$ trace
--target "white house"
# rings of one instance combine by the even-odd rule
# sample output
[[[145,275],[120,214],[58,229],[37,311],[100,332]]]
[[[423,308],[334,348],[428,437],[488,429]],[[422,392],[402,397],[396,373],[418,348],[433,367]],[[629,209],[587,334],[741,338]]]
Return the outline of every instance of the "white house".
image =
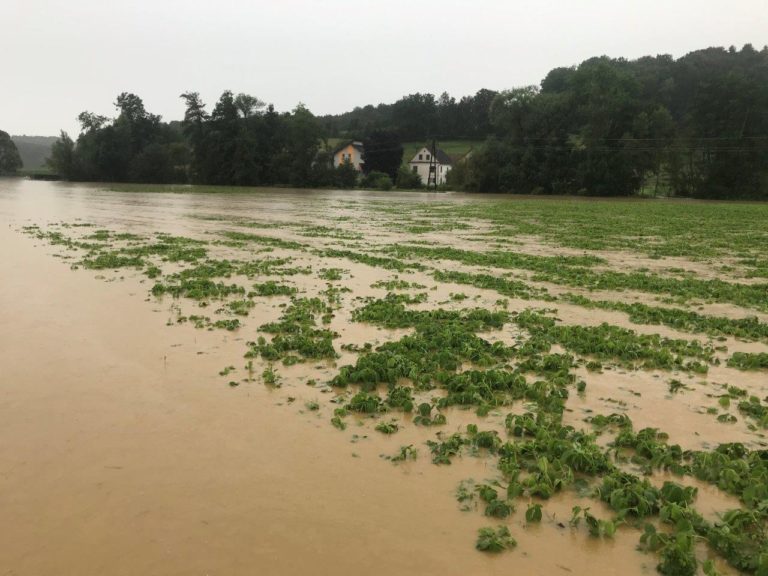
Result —
[[[346,162],[351,163],[354,168],[359,171],[362,171],[364,162],[363,159],[363,154],[364,150],[362,142],[356,141],[348,141],[342,143],[334,149],[333,156],[333,164],[334,168]]]
[[[408,164],[414,174],[418,174],[421,178],[422,184],[429,184],[429,173],[432,162],[432,151],[426,147],[422,147]],[[445,184],[447,173],[452,169],[453,163],[452,159],[442,150],[438,148],[435,154],[435,158],[436,180],[438,184]]]

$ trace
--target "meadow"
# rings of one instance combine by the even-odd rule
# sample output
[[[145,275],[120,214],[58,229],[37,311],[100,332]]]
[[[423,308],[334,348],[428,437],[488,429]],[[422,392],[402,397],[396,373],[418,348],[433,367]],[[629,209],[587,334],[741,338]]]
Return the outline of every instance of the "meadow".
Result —
[[[165,330],[201,331],[235,339],[242,355],[236,361],[222,357],[215,381],[234,395],[263,388],[295,417],[322,423],[317,432],[378,455],[388,474],[450,475],[456,492],[440,496],[454,525],[467,524],[466,554],[486,554],[512,569],[520,558],[555,534],[568,534],[572,554],[587,554],[600,571],[606,549],[621,541],[628,575],[650,567],[665,575],[768,574],[768,251],[768,206],[759,204],[498,197],[455,195],[251,191],[226,192],[215,201],[199,200],[203,191],[145,218],[122,218],[106,209],[68,218],[30,218],[16,224],[18,232],[49,248],[75,274],[91,275],[93,282],[122,282],[163,314]],[[129,192],[98,191],[101,200],[116,194],[169,198],[159,187],[146,194],[138,185]],[[482,477],[466,464],[482,462]]]

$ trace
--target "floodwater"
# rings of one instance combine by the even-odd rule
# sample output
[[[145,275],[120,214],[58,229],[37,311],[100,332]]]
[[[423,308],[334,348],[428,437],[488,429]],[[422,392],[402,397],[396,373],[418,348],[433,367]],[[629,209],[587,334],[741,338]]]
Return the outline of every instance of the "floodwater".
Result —
[[[58,248],[19,232],[23,225],[81,221],[123,232],[163,232],[204,238],[215,222],[191,217],[197,215],[277,221],[301,220],[331,226],[328,217],[350,215],[392,194],[279,191],[211,195],[109,192],[97,187],[0,179],[0,576],[91,575],[413,574],[654,575],[657,558],[637,552],[638,531],[622,528],[614,540],[597,540],[567,526],[572,502],[558,497],[546,504],[543,524],[525,528],[520,509],[508,524],[519,545],[513,552],[490,557],[473,550],[477,528],[497,522],[459,509],[454,494],[459,481],[470,477],[480,482],[494,475],[490,462],[468,456],[445,468],[432,465],[423,447],[419,460],[395,466],[380,455],[394,453],[402,443],[423,442],[432,433],[413,427],[403,438],[390,438],[352,425],[343,433],[329,426],[330,411],[307,412],[304,402],[320,395],[302,382],[331,374],[332,367],[308,364],[290,368],[283,388],[272,391],[257,381],[230,388],[218,373],[225,365],[243,366],[244,342],[253,337],[253,327],[277,316],[269,306],[252,311],[248,334],[198,330],[189,325],[169,326],[169,303],[148,297],[148,284],[140,274],[73,270]],[[611,379],[611,372],[592,378],[598,396],[633,401],[631,417],[664,428],[674,424],[673,440],[691,448],[711,442],[722,426],[696,409],[707,397],[692,391],[682,412],[665,396],[666,380],[640,371]],[[327,263],[350,271],[349,285],[355,295],[368,295],[371,283],[392,276],[389,272],[342,260]],[[392,334],[348,323],[348,313],[340,313],[333,326],[347,343],[392,339]],[[369,223],[344,222],[348,229],[370,234],[370,242],[392,242],[398,234],[369,228]],[[416,202],[471,201],[468,197],[402,193],[397,200]],[[705,493],[708,513],[734,505],[712,489]],[[482,305],[499,298],[494,292],[455,286]],[[761,377],[721,369],[723,378],[739,375],[742,386],[763,387]],[[293,239],[292,232],[274,228],[268,234]],[[447,299],[451,288],[442,285],[436,299]],[[609,515],[590,499],[593,512],[605,518]],[[744,442],[755,439],[739,428],[736,437]],[[597,311],[582,311],[584,318],[596,319]],[[328,245],[328,238],[302,239]]]

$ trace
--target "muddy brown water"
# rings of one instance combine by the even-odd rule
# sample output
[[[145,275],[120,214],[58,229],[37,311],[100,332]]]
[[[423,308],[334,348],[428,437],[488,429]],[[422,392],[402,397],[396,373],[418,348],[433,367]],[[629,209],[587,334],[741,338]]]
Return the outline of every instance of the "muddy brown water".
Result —
[[[213,224],[191,215],[225,215],[277,221],[300,219],[332,226],[329,217],[354,215],[392,195],[347,192],[267,191],[216,195],[118,193],[91,186],[0,179],[0,576],[83,575],[422,574],[589,574],[597,576],[654,574],[657,558],[637,552],[638,531],[622,528],[614,540],[589,539],[584,529],[565,528],[574,500],[559,496],[546,503],[543,524],[525,528],[520,509],[509,524],[518,544],[517,550],[493,558],[473,550],[477,528],[497,523],[459,508],[453,495],[460,480],[492,478],[495,473],[486,459],[466,457],[447,467],[433,467],[422,445],[419,460],[395,466],[380,455],[394,453],[404,443],[422,444],[433,432],[411,426],[392,439],[353,424],[343,433],[329,426],[329,408],[310,413],[303,405],[323,392],[301,384],[308,378],[332,375],[333,367],[309,363],[286,370],[287,385],[274,391],[255,381],[231,389],[218,373],[226,365],[242,367],[245,335],[168,325],[169,303],[147,298],[148,286],[139,275],[74,271],[56,248],[18,232],[22,225],[81,221],[125,232],[164,232],[203,237]],[[694,392],[681,404],[665,396],[666,380],[647,372],[616,375],[585,376],[596,393],[575,403],[574,410],[601,409],[608,396],[627,403],[632,418],[665,428],[672,424],[673,440],[694,447],[713,441],[724,426],[695,410],[706,398]],[[341,261],[322,265],[346,268],[355,295],[366,295],[372,282],[393,276],[390,272]],[[392,339],[398,334],[347,323],[342,313],[333,326],[350,342]],[[451,291],[461,291],[489,306],[498,295],[464,286],[440,286],[430,301],[447,300]],[[734,504],[716,490],[701,487],[708,515]],[[468,197],[403,194],[393,196],[402,202],[473,201]],[[273,319],[275,311],[267,307],[252,312],[261,322]],[[610,513],[592,500],[582,502],[603,518]],[[762,376],[748,375],[753,390],[766,387]],[[754,440],[741,428],[733,429],[736,440]],[[727,379],[739,374],[721,367],[716,375]],[[457,413],[448,426],[456,429],[463,419]],[[414,273],[413,279],[427,283],[430,278]],[[583,311],[584,317],[595,320],[596,311]],[[283,230],[271,229],[268,235],[283,236]]]

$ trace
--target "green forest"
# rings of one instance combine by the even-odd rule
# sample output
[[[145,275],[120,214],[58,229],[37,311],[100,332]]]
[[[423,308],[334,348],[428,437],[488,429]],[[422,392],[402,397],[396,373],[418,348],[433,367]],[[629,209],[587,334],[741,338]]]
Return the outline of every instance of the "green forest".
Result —
[[[7,175],[16,173],[18,169],[22,168],[23,164],[19,153],[9,134],[0,129],[0,175]]]
[[[167,122],[146,110],[140,97],[126,92],[117,97],[115,119],[85,112],[78,117],[82,129],[76,141],[64,132],[52,148],[50,167],[68,180],[258,186],[341,187],[365,186],[415,188],[420,184],[403,169],[403,143],[456,140],[481,141],[470,154],[455,163],[446,188],[470,192],[607,196],[641,195],[731,199],[768,199],[768,46],[759,51],[747,44],[742,48],[707,48],[676,59],[669,55],[649,56],[634,60],[595,57],[576,66],[552,69],[539,84],[496,92],[485,89],[457,100],[449,95],[411,94],[394,103],[362,107],[343,114],[318,117],[300,103],[292,112],[279,112],[256,97],[225,91],[210,110],[194,91],[181,95],[186,110],[182,122]],[[345,139],[362,140],[366,145],[365,178],[361,181],[350,166],[332,167],[332,143]]]

